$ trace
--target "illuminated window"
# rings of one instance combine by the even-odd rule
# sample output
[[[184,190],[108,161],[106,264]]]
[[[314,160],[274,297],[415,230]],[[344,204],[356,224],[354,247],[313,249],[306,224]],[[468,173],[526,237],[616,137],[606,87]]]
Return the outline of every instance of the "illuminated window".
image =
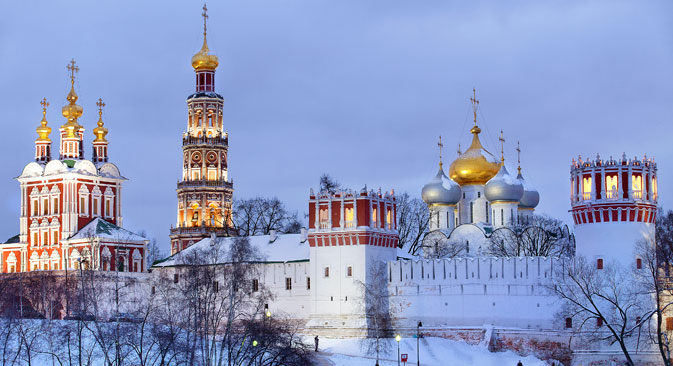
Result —
[[[57,244],[58,242],[58,231],[54,231],[53,234],[53,244]]]
[[[48,215],[49,213],[49,201],[46,197],[43,201],[43,215]]]
[[[388,229],[392,229],[392,212],[389,208],[387,211],[387,213],[386,222],[388,226]]]
[[[214,170],[209,170],[208,175],[208,179],[211,180],[216,180],[217,178],[217,172]]]
[[[329,224],[329,212],[327,208],[322,208],[319,210],[319,214],[320,228],[328,228]]]
[[[97,216],[98,214],[98,199],[94,198],[92,202],[93,204],[92,211],[94,216]]]
[[[606,198],[609,199],[617,199],[618,197],[618,190],[619,188],[618,177],[617,175],[614,175],[610,176],[606,176]]]
[[[111,203],[109,199],[106,199],[105,202],[105,215],[106,217],[110,217],[111,215]]]
[[[43,235],[43,245],[48,245],[49,243],[49,234],[48,232],[44,232]]]
[[[32,201],[33,209],[33,216],[37,216],[39,215],[38,204],[38,199],[37,201],[36,199]]]
[[[633,174],[632,177],[632,189],[634,198],[639,199],[643,198],[642,197],[642,192],[643,188],[642,183],[642,176]]]
[[[200,178],[200,172],[197,170],[195,170],[192,172],[193,176],[193,180],[199,180]]]
[[[372,213],[372,221],[373,225],[371,226],[377,227],[378,216],[377,215],[377,209],[378,208],[374,207]]]
[[[53,201],[53,210],[54,214],[57,214],[59,211],[59,200],[58,198],[54,198]]]
[[[31,243],[35,246],[39,246],[39,241],[38,243],[39,238],[38,233],[34,233],[33,236],[33,243]]]
[[[353,208],[346,208],[345,211],[345,216],[346,226],[347,228],[351,228],[355,226],[353,222],[354,220],[354,212]]]
[[[584,177],[583,180],[583,199],[585,200],[589,200],[591,199],[592,185],[592,178],[590,177]]]
[[[657,179],[658,178],[654,177],[652,179],[652,198],[655,200],[657,200],[658,196]]]

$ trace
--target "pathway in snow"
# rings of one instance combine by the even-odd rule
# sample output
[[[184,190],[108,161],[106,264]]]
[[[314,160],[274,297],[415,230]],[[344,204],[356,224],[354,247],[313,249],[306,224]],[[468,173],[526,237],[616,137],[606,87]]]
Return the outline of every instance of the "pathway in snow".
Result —
[[[333,361],[332,361],[326,358],[333,355],[332,354],[323,352],[318,352],[315,358],[316,362],[316,366],[336,366]]]

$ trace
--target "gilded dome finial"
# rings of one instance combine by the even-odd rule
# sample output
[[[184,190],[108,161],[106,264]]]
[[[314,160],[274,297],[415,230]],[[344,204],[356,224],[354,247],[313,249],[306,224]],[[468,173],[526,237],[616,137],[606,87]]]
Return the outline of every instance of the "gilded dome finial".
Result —
[[[201,49],[192,58],[192,65],[195,71],[204,70],[215,70],[218,65],[218,60],[216,55],[209,54],[209,49],[207,43],[207,17],[208,19],[207,10],[208,10],[206,4],[204,3],[202,15],[203,19],[203,44]]]
[[[50,141],[49,135],[51,131],[51,128],[47,126],[46,114],[46,110],[49,105],[45,97],[40,103],[43,109],[43,116],[39,127],[35,128],[38,135],[38,141]]]
[[[439,166],[441,170],[443,168],[442,157],[442,150],[443,146],[441,138],[441,135],[439,135],[439,140],[437,144],[439,148]]]
[[[503,131],[502,129],[500,135],[499,140],[501,144],[501,165],[504,165],[504,143],[505,141]]]
[[[70,103],[62,108],[62,115],[68,120],[61,128],[66,130],[67,132],[66,138],[73,138],[77,137],[77,131],[82,127],[77,123],[77,119],[81,116],[83,111],[82,107],[76,104],[78,97],[74,90],[75,74],[79,71],[79,67],[76,64],[73,58],[67,66],[67,69],[70,74],[71,88],[66,98]]]
[[[108,132],[107,128],[102,127],[104,124],[102,118],[102,109],[106,105],[100,97],[96,104],[98,108],[99,119],[97,123],[97,127],[93,129],[93,132],[96,137],[94,142],[106,142],[106,136]]]
[[[480,101],[476,99],[476,88],[473,88],[473,95],[470,99],[473,109],[473,117],[475,128],[477,125],[477,110],[479,102]]]

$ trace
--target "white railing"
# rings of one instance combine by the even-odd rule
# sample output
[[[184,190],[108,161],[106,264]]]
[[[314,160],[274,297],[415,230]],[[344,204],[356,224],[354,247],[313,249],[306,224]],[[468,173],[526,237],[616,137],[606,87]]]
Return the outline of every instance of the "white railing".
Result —
[[[329,228],[329,222],[327,221],[321,221],[320,223],[320,227],[321,229],[325,229]]]
[[[619,191],[617,190],[608,190],[605,192],[607,200],[617,200],[619,197]]]
[[[345,227],[348,228],[354,228],[355,226],[355,222],[353,221],[346,221],[345,223]]]
[[[639,190],[637,191],[633,191],[633,199],[642,199],[643,193],[643,192]]]
[[[591,200],[591,192],[583,192],[582,194],[583,200]]]

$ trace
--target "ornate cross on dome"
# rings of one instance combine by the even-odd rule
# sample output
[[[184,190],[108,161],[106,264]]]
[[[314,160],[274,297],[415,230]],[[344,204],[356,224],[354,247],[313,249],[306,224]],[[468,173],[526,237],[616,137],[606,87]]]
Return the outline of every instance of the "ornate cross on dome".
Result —
[[[46,110],[49,105],[49,102],[45,99],[47,98],[43,98],[43,99],[40,103],[40,104],[43,108],[43,115],[46,114]]]
[[[441,139],[441,134],[439,137],[439,140],[437,144],[439,148],[439,164],[441,170],[443,164],[442,161],[442,151],[443,145]]]
[[[473,88],[473,97],[470,98],[473,108],[474,122],[476,127],[477,119],[477,109],[479,102],[480,101],[476,99],[476,88]]]
[[[102,112],[103,106],[104,108],[106,104],[102,101],[102,98],[98,98],[100,99],[96,102],[96,105],[99,109],[99,117],[102,117]]]
[[[67,66],[67,70],[70,72],[71,84],[74,85],[75,75],[79,70],[79,68],[76,64],[74,59],[71,59],[70,63]]]
[[[458,155],[461,155],[462,154],[461,147],[460,143],[458,143],[458,147],[457,151]]]
[[[204,2],[202,17],[203,15],[204,25],[204,31],[203,33],[205,38],[207,31],[207,17],[208,19],[207,10],[208,10],[206,5]]]
[[[519,141],[517,141],[517,150],[516,148],[517,154],[517,160],[518,166],[517,171],[518,169],[518,174],[521,174],[520,159],[520,153],[521,153]]]
[[[499,140],[501,143],[501,164],[504,164],[504,144],[505,140],[504,137],[503,130],[501,130],[501,134],[500,135]]]

